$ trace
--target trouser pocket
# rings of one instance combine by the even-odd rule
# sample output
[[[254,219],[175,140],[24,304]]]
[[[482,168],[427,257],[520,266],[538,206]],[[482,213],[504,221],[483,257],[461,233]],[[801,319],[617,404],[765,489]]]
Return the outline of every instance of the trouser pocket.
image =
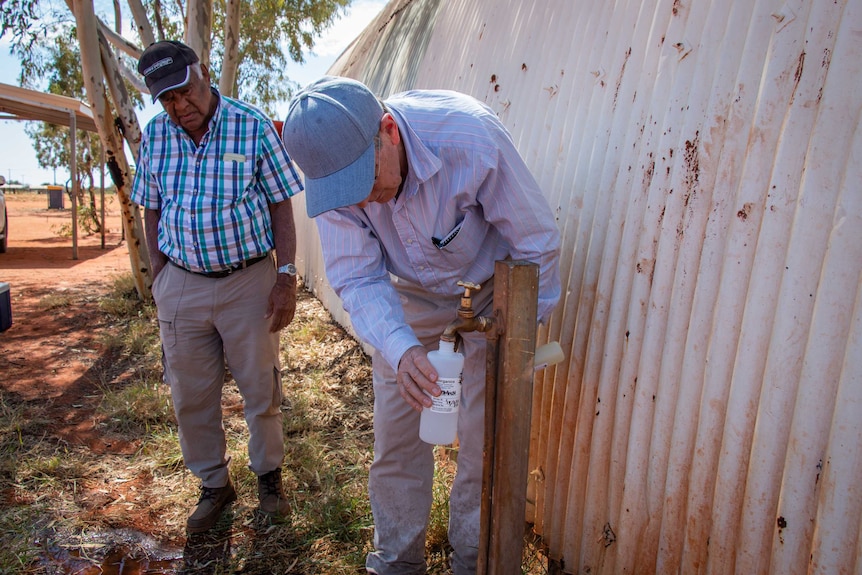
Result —
[[[185,282],[186,273],[168,262],[155,279],[152,288],[153,299],[156,305],[160,332],[160,336],[163,348],[173,347],[177,344],[176,327],[175,322],[179,305]]]

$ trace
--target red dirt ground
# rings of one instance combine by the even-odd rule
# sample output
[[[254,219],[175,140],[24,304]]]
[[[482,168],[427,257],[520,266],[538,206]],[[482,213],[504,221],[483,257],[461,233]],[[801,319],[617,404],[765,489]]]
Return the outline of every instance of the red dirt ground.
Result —
[[[98,422],[94,415],[100,382],[96,367],[113,364],[100,339],[103,333],[110,330],[105,314],[99,312],[99,300],[109,289],[115,276],[126,273],[131,269],[128,251],[122,238],[119,205],[115,196],[106,196],[106,231],[104,249],[101,234],[88,234],[79,228],[77,246],[77,259],[73,259],[73,243],[70,234],[72,215],[69,198],[65,196],[65,210],[48,209],[48,196],[27,193],[6,195],[9,223],[8,251],[0,256],[0,282],[8,282],[13,326],[0,334],[0,390],[20,400],[45,402],[49,407],[49,419],[56,424],[47,432],[73,445],[85,446],[95,453],[131,454],[136,450],[134,445],[105,437],[98,430]]]
[[[115,196],[105,196],[106,230],[103,249],[101,234],[88,234],[79,227],[77,259],[73,259],[71,231],[72,216],[70,198],[65,196],[65,210],[49,209],[47,196],[27,193],[5,195],[9,218],[9,239],[6,253],[0,255],[0,282],[9,283],[13,325],[0,335],[0,390],[15,401],[39,403],[48,410],[41,414],[52,423],[44,432],[74,448],[78,446],[88,449],[95,455],[131,455],[137,451],[137,444],[104,433],[96,414],[105,372],[109,370],[112,381],[120,381],[133,373],[133,368],[114,357],[102,338],[122,331],[99,308],[99,301],[110,291],[116,276],[128,274],[131,268],[128,250],[122,236],[119,204]],[[82,506],[89,513],[107,518],[118,513],[123,517],[122,525],[150,535],[160,532],[147,506],[133,505],[119,509],[107,502],[137,500],[136,490],[150,478],[144,475],[112,486],[106,495],[104,484],[93,490],[83,484]],[[0,492],[0,504],[7,495]]]

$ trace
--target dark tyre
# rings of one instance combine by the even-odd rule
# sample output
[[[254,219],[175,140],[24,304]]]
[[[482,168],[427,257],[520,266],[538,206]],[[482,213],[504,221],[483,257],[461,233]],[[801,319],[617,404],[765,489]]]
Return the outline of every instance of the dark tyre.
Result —
[[[0,253],[5,253],[7,248],[7,242],[9,229],[8,226],[8,215],[5,216],[4,228],[5,232],[4,231],[4,236],[0,241]]]

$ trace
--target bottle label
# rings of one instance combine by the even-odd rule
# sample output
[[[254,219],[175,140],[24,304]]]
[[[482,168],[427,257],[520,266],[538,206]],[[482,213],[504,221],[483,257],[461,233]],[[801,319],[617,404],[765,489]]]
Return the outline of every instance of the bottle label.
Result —
[[[460,378],[439,378],[436,383],[441,388],[441,394],[437,397],[431,397],[433,404],[430,408],[430,411],[438,413],[454,413],[458,411],[460,403],[461,387],[461,383]]]

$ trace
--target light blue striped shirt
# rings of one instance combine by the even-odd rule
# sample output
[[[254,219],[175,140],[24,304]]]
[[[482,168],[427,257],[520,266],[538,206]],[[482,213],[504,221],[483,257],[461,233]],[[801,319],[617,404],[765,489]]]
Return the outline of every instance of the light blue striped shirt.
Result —
[[[398,124],[410,167],[399,197],[385,204],[372,203],[361,209],[355,205],[326,212],[316,218],[326,264],[327,279],[340,297],[358,335],[381,352],[394,369],[407,349],[420,343],[406,322],[399,297],[390,280],[391,273],[448,300],[464,292],[457,284],[460,280],[482,284],[493,275],[495,262],[508,256],[537,263],[540,269],[538,314],[546,322],[560,296],[559,256],[560,238],[554,215],[503,125],[490,108],[468,96],[448,91],[414,91],[395,95],[385,102]]]
[[[130,199],[145,208],[161,210],[158,235],[159,249],[173,262],[191,271],[220,271],[240,262],[268,253],[274,246],[268,204],[284,201],[303,188],[272,122],[258,109],[248,104],[219,95],[219,104],[199,146],[163,112],[149,122],[143,135]]]

